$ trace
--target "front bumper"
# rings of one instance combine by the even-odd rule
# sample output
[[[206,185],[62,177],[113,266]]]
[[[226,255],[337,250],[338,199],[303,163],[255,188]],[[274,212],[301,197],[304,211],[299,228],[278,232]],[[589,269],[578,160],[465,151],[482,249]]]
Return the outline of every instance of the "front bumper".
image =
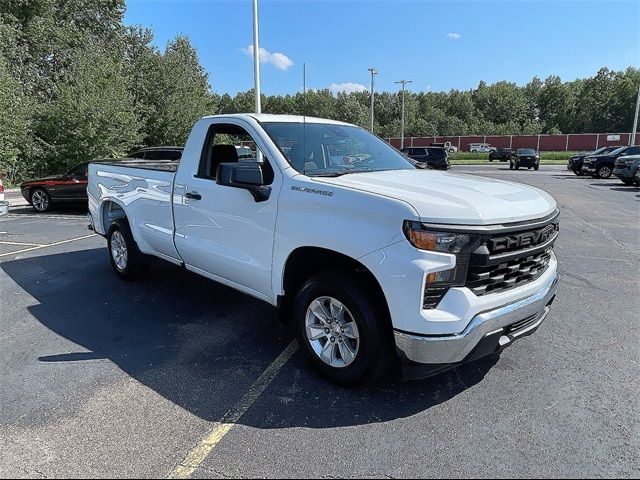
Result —
[[[0,201],[0,216],[6,215],[8,212],[9,206],[8,202],[4,201]]]
[[[417,335],[395,330],[394,334],[397,351],[404,363],[437,366],[451,366],[478,358],[504,349],[516,340],[534,332],[546,318],[551,304],[557,292],[557,274],[554,274],[541,289],[535,293],[518,301],[477,314],[471,321],[462,333],[451,335]]]
[[[588,164],[583,164],[581,168],[581,173],[586,174],[592,175],[596,173],[596,169],[595,166]]]

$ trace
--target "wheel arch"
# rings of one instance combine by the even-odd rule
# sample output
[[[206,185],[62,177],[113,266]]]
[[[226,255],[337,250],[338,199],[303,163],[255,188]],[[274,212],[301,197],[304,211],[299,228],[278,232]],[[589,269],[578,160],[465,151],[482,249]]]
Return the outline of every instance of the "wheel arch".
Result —
[[[127,219],[127,215],[124,206],[115,200],[113,199],[107,199],[101,204],[100,208],[99,219],[101,223],[102,230],[105,234],[108,233],[108,230],[113,221],[122,218]]]
[[[278,303],[285,318],[288,318],[293,300],[303,283],[316,274],[331,271],[343,271],[358,275],[375,290],[375,297],[380,300],[390,322],[390,312],[387,300],[380,283],[371,270],[357,259],[336,251],[320,247],[305,246],[297,248],[290,253],[283,266],[281,280],[281,290],[283,294],[279,296]]]

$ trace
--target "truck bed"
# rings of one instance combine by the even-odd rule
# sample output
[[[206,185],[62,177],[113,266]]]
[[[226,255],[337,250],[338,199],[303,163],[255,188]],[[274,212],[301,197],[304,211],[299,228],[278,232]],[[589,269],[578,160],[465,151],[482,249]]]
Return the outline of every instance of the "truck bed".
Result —
[[[91,163],[119,167],[127,167],[148,170],[163,171],[172,173],[176,173],[179,166],[180,161],[164,160],[148,160],[132,158],[124,158],[120,159],[114,159],[95,161]]]

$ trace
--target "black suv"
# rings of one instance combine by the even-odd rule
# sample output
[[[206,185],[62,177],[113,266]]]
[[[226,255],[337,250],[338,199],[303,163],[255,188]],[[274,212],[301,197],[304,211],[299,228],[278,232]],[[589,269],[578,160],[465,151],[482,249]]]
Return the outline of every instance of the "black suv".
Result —
[[[588,156],[601,155],[610,153],[622,146],[610,146],[608,147],[602,147],[592,152],[583,152],[576,155],[570,157],[567,165],[567,169],[579,176],[583,174],[581,170],[584,159]]]
[[[160,146],[156,147],[147,147],[133,152],[128,155],[129,158],[136,158],[148,160],[167,160],[176,161],[181,159],[184,148],[179,146]]]
[[[513,150],[509,148],[499,148],[494,150],[489,153],[489,161],[491,162],[495,159],[505,162],[509,160],[513,154]]]
[[[640,154],[640,146],[630,146],[619,148],[607,154],[594,155],[585,157],[581,170],[582,175],[590,175],[597,178],[606,179],[610,177],[615,167],[615,163],[618,158],[622,156],[632,155],[636,155]]]
[[[540,157],[538,152],[531,148],[521,148],[512,153],[510,160],[510,169],[514,169],[514,167],[517,171],[520,167],[524,167],[530,169],[538,170],[539,168]]]
[[[448,152],[442,147],[406,147],[400,150],[402,153],[414,160],[423,164],[426,163],[429,168],[441,170],[448,170],[450,167],[450,163],[448,157]]]

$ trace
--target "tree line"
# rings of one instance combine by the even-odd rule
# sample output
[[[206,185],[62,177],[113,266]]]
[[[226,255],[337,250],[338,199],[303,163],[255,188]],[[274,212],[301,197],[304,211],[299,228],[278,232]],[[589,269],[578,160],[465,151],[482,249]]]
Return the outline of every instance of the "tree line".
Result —
[[[254,95],[252,90],[233,95],[213,93],[208,76],[187,36],[177,35],[161,52],[153,43],[153,32],[145,27],[124,25],[125,0],[4,0],[0,5],[0,172],[13,184],[29,177],[58,172],[84,160],[122,156],[136,147],[184,143],[195,120],[208,114],[248,112],[253,111]],[[624,132],[631,130],[635,97],[640,80],[640,69],[630,67],[623,71],[612,71],[604,67],[592,77],[565,82],[555,75],[543,80],[534,77],[525,87],[504,81],[489,85],[483,82],[472,90],[441,92],[405,92],[406,136]],[[368,127],[370,115],[368,92],[332,94],[327,88],[290,95],[262,96],[264,113],[301,114],[332,118]],[[399,136],[400,128],[400,98],[397,92],[376,93],[375,133],[383,137]]]

